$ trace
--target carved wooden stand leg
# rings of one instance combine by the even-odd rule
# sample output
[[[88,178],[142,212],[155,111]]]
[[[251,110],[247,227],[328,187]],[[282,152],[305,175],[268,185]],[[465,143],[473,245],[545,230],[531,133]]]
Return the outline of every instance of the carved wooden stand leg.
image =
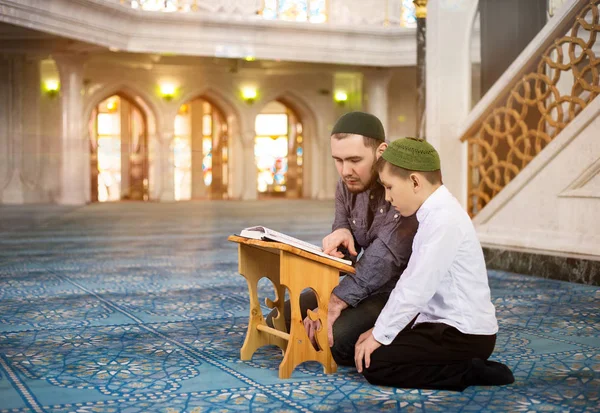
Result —
[[[331,354],[327,337],[327,315],[329,299],[332,291],[339,283],[339,270],[327,266],[298,256],[293,254],[282,251],[281,262],[281,284],[289,289],[291,308],[291,328],[288,346],[285,353],[284,359],[280,365],[279,372],[279,378],[289,378],[295,367],[305,361],[312,360],[320,362],[324,367],[324,372],[328,374],[336,372],[337,366]],[[317,296],[319,310],[318,314],[321,321],[322,327],[317,333],[317,341],[321,350],[315,350],[308,337],[301,316],[299,300],[301,292],[306,288],[312,288]]]
[[[275,345],[286,351],[288,335],[285,331],[285,326],[283,314],[284,287],[280,283],[280,255],[265,251],[257,248],[253,248],[239,244],[239,271],[247,280],[250,299],[250,314],[247,332],[244,343],[240,351],[240,360],[250,360],[257,349],[266,345]],[[264,277],[269,277],[276,289],[276,301],[267,300],[267,304],[272,308],[278,308],[279,315],[274,321],[275,329],[267,327],[259,302],[257,293],[259,280]]]

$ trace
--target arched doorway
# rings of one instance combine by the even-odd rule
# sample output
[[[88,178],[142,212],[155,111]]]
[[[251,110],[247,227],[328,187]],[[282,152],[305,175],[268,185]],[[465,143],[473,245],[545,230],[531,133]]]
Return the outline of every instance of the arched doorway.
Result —
[[[115,94],[100,102],[94,109],[90,118],[91,197],[91,202],[104,202],[124,200],[148,200],[148,155],[147,128],[145,116],[140,108],[126,97],[120,94]]]
[[[205,198],[216,199],[225,199],[229,196],[227,189],[229,172],[228,167],[229,150],[228,145],[228,127],[223,112],[205,98],[196,98],[180,106],[175,122],[174,130],[175,134],[172,145],[174,160],[174,184],[175,200],[201,199]]]
[[[293,110],[280,101],[275,100],[267,104],[255,120],[255,142],[254,146],[255,162],[258,170],[257,189],[260,197],[274,197],[297,198],[302,197],[303,191],[303,171],[304,157],[303,126],[300,119]]]

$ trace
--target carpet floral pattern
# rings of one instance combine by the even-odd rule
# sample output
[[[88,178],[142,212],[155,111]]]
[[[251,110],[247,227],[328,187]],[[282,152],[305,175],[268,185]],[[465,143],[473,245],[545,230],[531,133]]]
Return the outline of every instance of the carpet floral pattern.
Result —
[[[245,280],[238,274],[236,245],[226,241],[227,236],[251,225],[262,224],[318,244],[330,226],[334,208],[331,201],[270,201],[246,202],[197,202],[154,204],[131,203],[92,205],[80,208],[31,206],[23,207],[0,206],[0,413],[71,412],[183,413],[202,412],[346,412],[385,411],[436,412],[600,412],[600,288],[489,270],[489,278],[500,327],[494,358],[511,366],[517,380],[512,386],[467,388],[463,393],[372,386],[352,368],[340,367],[335,375],[325,375],[319,363],[307,362],[297,368],[290,379],[278,379],[281,351],[274,347],[262,347],[250,361],[239,361],[239,351],[246,333],[249,304]],[[275,298],[272,286],[264,278],[259,285],[261,298]]]

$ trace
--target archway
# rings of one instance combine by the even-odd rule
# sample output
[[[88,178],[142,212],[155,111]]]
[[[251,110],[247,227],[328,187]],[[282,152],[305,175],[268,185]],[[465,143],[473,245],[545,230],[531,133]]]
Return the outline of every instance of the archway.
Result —
[[[183,200],[208,198],[213,199],[228,199],[228,180],[229,173],[228,166],[229,156],[228,133],[228,125],[222,111],[209,100],[203,97],[198,97],[181,105],[175,119],[174,136],[172,147],[174,158],[174,196],[177,201]]]
[[[276,100],[267,104],[256,118],[255,123],[255,137],[254,148],[255,162],[257,169],[257,190],[260,198],[269,197],[300,198],[303,194],[304,142],[302,121],[292,109],[280,100]]]
[[[148,145],[147,122],[143,111],[138,105],[121,93],[117,93],[103,100],[93,109],[89,122],[90,136],[91,202],[104,202],[124,200],[148,200]]]

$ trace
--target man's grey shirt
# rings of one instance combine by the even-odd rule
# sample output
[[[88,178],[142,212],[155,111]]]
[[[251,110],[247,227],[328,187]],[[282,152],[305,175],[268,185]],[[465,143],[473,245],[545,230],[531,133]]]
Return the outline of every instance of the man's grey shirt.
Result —
[[[340,178],[336,187],[335,217],[332,230],[347,228],[352,232],[357,253],[362,254],[355,266],[356,274],[348,274],[332,292],[349,305],[354,307],[364,299],[374,294],[392,292],[401,274],[406,267],[412,250],[412,242],[418,226],[418,222],[415,215],[407,218],[401,216],[385,198],[385,190],[379,183],[374,182],[369,189],[360,193],[351,193]]]

